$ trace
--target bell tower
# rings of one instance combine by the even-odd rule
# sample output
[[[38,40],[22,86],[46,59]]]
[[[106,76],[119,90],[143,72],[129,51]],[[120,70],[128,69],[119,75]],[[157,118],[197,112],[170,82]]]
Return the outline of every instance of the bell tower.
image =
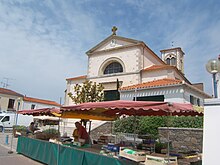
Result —
[[[169,65],[174,66],[184,74],[184,54],[185,54],[180,47],[175,47],[177,48],[173,48],[161,50],[160,51],[162,55],[162,59],[165,63]]]

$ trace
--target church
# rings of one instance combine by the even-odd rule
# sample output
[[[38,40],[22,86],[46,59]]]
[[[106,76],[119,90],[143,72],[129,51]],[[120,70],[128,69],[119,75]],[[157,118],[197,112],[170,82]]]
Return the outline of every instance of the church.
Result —
[[[80,84],[87,80],[100,83],[104,86],[104,98],[106,101],[119,99],[124,100],[151,101],[180,102],[178,103],[192,103],[193,105],[202,106],[205,98],[210,98],[210,96],[203,91],[203,83],[192,84],[184,75],[184,58],[185,54],[181,48],[179,47],[161,50],[162,59],[155,54],[143,41],[123,37],[116,34],[117,28],[113,26],[111,35],[89,50],[86,53],[88,57],[88,63],[87,74],[76,77],[66,79],[67,85],[65,93],[65,105],[70,105],[74,104],[68,94],[70,92],[74,93],[73,89],[75,84]]]

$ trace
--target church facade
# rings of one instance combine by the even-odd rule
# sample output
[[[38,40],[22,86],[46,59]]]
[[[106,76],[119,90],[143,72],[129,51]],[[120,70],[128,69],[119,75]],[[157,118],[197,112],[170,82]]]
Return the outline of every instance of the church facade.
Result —
[[[122,100],[163,101],[184,103],[189,102],[195,105],[202,106],[205,98],[210,98],[210,96],[203,91],[203,83],[192,84],[184,75],[184,53],[180,47],[161,50],[162,59],[159,57],[142,41],[127,38],[116,35],[116,30],[113,29],[113,34],[102,41],[97,45],[85,53],[88,55],[88,65],[87,74],[85,75],[66,79],[67,84],[65,96],[65,105],[69,105],[74,104],[67,94],[70,92],[74,93],[73,88],[75,84],[80,84],[87,80],[100,83],[104,86],[104,90],[105,100],[116,100],[119,92],[121,101]]]

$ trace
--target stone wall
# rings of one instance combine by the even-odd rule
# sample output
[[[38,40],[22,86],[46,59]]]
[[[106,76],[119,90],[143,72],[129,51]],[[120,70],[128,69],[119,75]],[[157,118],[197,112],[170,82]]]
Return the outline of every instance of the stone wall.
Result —
[[[193,128],[176,128],[170,127],[169,130],[169,134],[172,147],[174,150],[179,151],[185,152],[190,151],[195,151],[202,152],[203,136],[203,129]],[[159,128],[158,129],[159,133],[160,141],[165,142],[167,142],[168,132],[168,131],[167,127],[161,127]]]
[[[93,140],[98,140],[98,138],[102,135],[107,134],[111,134],[112,132],[113,127],[113,123],[111,122],[107,122],[99,126],[92,130],[91,129],[90,135]]]

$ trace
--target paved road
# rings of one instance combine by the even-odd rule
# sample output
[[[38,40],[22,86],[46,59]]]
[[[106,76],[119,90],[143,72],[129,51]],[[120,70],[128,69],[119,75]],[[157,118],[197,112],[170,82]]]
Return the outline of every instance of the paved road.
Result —
[[[37,162],[22,155],[16,153],[17,139],[18,138],[13,138],[12,148],[11,145],[11,137],[12,137],[11,133],[0,133],[0,164],[3,165],[15,165],[13,164],[20,165],[44,165],[41,163]],[[9,135],[9,144],[4,143],[6,142],[5,139],[6,135]],[[11,154],[8,153],[8,151],[13,151],[13,153]]]

